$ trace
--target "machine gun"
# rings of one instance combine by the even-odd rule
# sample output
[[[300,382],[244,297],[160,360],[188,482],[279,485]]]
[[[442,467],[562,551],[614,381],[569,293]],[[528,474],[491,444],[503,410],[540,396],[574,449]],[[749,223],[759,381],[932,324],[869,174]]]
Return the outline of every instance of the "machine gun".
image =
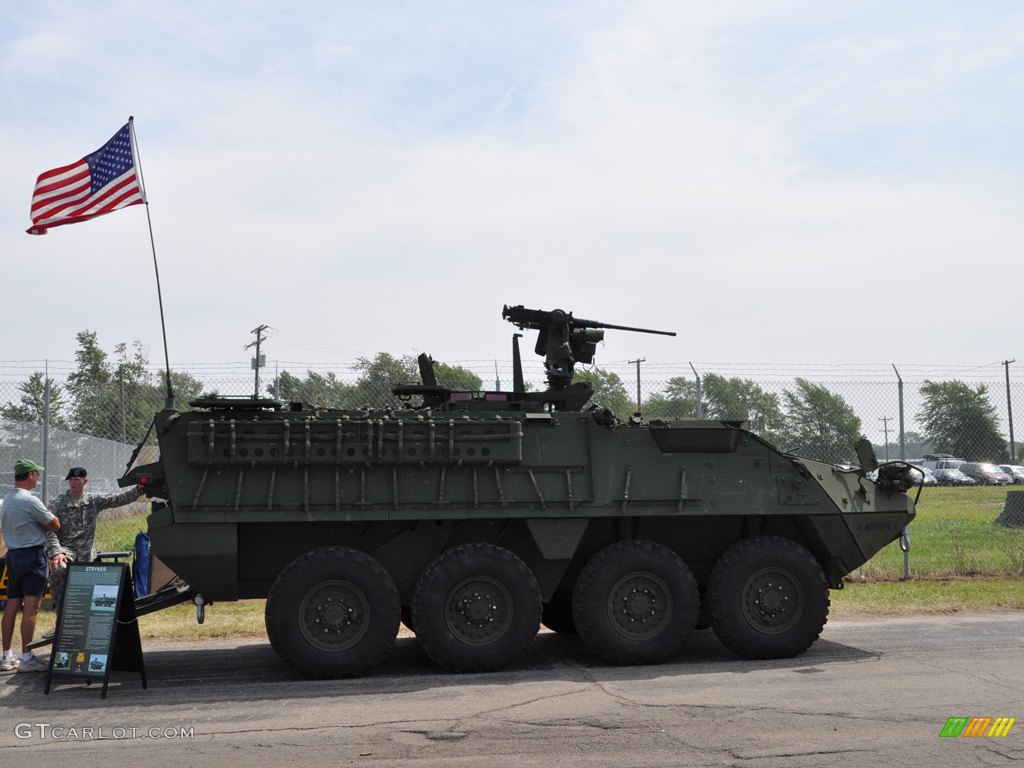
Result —
[[[501,316],[523,330],[530,329],[539,331],[535,347],[535,353],[544,357],[548,384],[552,390],[563,390],[571,385],[575,363],[591,363],[598,343],[604,339],[604,329],[622,330],[643,333],[676,336],[676,333],[607,323],[574,317],[572,313],[558,309],[550,311],[528,309],[521,305],[512,306],[504,305]],[[521,364],[518,351],[517,335],[513,350],[515,374],[514,391],[523,391]]]

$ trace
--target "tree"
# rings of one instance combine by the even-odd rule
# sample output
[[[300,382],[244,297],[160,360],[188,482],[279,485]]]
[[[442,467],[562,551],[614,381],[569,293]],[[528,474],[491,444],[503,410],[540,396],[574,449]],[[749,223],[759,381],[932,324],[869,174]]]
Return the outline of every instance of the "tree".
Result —
[[[214,397],[218,396],[215,391],[205,391],[202,383],[186,372],[172,371],[171,377],[176,403],[186,404],[196,399]],[[166,391],[164,374],[160,374],[161,383],[153,385],[159,393],[158,397],[165,396]]]
[[[696,384],[685,377],[673,377],[667,381],[664,393],[656,393],[646,398],[643,402],[643,413],[646,418],[659,418],[676,419],[696,416],[697,411]]]
[[[280,373],[277,380],[271,380],[267,387],[267,393],[273,396],[277,392],[281,400],[288,402],[297,401],[319,406],[335,408],[353,408],[354,386],[340,381],[334,373],[320,374],[308,369],[306,379],[297,378],[285,370]]]
[[[45,400],[45,377],[43,372],[34,372],[27,380],[17,387],[21,393],[20,404],[7,403],[0,411],[0,418],[31,424],[44,424],[46,411]],[[61,387],[51,381],[49,388],[49,425],[56,428],[67,429],[67,422],[63,412],[66,406]]]
[[[712,418],[727,420],[748,420],[752,431],[770,442],[776,442],[785,425],[778,395],[766,392],[753,381],[736,377],[726,378],[716,374],[707,374],[703,380],[703,394],[707,401],[705,412]]]
[[[468,370],[460,366],[449,365],[444,363],[434,362],[434,371],[438,384],[454,391],[477,392],[483,390],[483,383],[480,377]]]
[[[95,332],[85,330],[76,335],[79,346],[76,351],[77,369],[69,375],[66,388],[72,399],[70,426],[72,430],[86,434],[133,444],[139,443],[148,432],[155,413],[163,407],[166,399],[164,375],[154,376],[148,369],[149,362],[139,341],[118,344],[114,347],[116,365],[112,364],[108,355],[100,346]],[[185,372],[171,373],[177,404],[186,404],[200,395],[202,384]]]
[[[905,457],[909,460],[919,458],[936,452],[931,442],[921,433],[914,431],[907,431],[904,436]],[[889,441],[888,446],[884,445],[872,444],[877,458],[882,462],[888,454],[889,460],[897,460],[900,456],[898,432],[896,438]],[[890,436],[893,431],[890,427]]]
[[[937,452],[947,453],[972,461],[1003,462],[1007,455],[1007,445],[998,428],[995,409],[988,398],[986,385],[980,385],[975,389],[958,380],[939,382],[926,380],[919,390],[924,401],[917,418],[924,427],[925,433]]]
[[[392,388],[398,385],[417,383],[420,379],[417,361],[413,356],[395,357],[387,353],[379,353],[372,359],[360,358],[353,368],[361,373],[354,384],[343,382],[332,372],[322,374],[308,369],[305,378],[297,377],[285,370],[267,384],[267,393],[273,395],[278,391],[280,399],[339,409],[360,409],[364,407],[400,407],[407,404],[392,394]],[[434,369],[438,384],[459,391],[481,391],[482,379],[464,368],[435,362]]]
[[[392,393],[392,388],[401,384],[407,384],[419,381],[418,367],[414,359],[409,356],[398,358],[382,351],[372,359],[360,358],[353,368],[361,373],[353,390],[354,406],[361,407],[368,405],[374,407],[403,407],[402,401]]]
[[[620,377],[615,373],[596,367],[586,370],[576,369],[574,377],[575,382],[588,382],[592,385],[594,393],[590,402],[610,410],[621,420],[626,420],[634,413],[636,404],[631,399]]]
[[[67,389],[73,400],[71,424],[73,430],[106,438],[120,434],[119,406],[114,399],[114,392],[111,387],[112,375],[107,353],[99,346],[96,333],[86,330],[75,335],[79,345],[75,354],[78,367],[67,379]]]
[[[135,340],[130,349],[123,341],[114,347],[117,363],[111,373],[110,385],[107,391],[108,401],[111,405],[108,415],[111,428],[106,435],[129,443],[138,443],[147,432],[156,412],[164,399],[163,392],[154,387],[151,375],[147,369],[148,360],[143,351],[141,342]]]
[[[796,391],[787,390],[783,393],[786,405],[785,427],[779,441],[784,450],[813,459],[835,462],[849,462],[854,460],[854,445],[861,433],[861,421],[841,396],[802,378],[795,378]]]

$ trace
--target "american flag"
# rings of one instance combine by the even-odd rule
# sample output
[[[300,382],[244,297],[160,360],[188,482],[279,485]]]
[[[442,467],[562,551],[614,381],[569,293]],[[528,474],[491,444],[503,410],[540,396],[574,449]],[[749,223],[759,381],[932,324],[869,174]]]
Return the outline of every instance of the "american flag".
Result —
[[[45,172],[38,177],[33,195],[30,214],[33,226],[26,231],[30,234],[45,234],[48,228],[84,221],[129,206],[146,202],[144,193],[137,177],[133,151],[131,123],[124,126],[101,148],[77,162]]]

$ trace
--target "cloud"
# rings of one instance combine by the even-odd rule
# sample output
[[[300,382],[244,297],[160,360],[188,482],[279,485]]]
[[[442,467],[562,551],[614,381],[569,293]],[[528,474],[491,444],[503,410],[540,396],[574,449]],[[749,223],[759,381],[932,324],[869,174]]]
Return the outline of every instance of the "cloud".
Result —
[[[679,330],[679,340],[610,335],[601,359],[876,360],[894,356],[890,329],[926,329],[936,316],[972,330],[954,345],[938,334],[920,333],[897,353],[923,361],[990,359],[1013,352],[1014,281],[1005,279],[1021,240],[1020,191],[1006,181],[1021,160],[972,143],[971,107],[991,118],[990,130],[1019,123],[1020,99],[1005,99],[998,84],[1018,89],[1020,14],[915,5],[893,21],[884,7],[780,2],[762,5],[678,3],[528,5],[521,11],[452,3],[426,11],[411,3],[382,14],[325,4],[314,14],[285,14],[272,6],[168,4],[149,9],[111,5],[97,12],[22,11],[0,54],[3,72],[15,74],[0,127],[5,147],[19,147],[0,193],[0,250],[32,262],[50,295],[24,295],[4,308],[9,317],[30,316],[48,302],[44,334],[31,345],[13,344],[7,355],[69,354],[75,331],[97,327],[104,342],[141,337],[158,346],[147,233],[138,209],[34,239],[26,237],[28,195],[36,173],[95,149],[134,112],[149,190],[174,358],[248,363],[241,349],[250,328],[265,323],[367,354],[423,349],[447,360],[505,358],[509,328],[499,318],[503,302],[570,309],[611,322]],[[68,87],[39,61],[83,61],[70,103],[45,98]],[[65,290],[98,298],[70,308],[58,297]],[[76,265],[75,286],[66,284],[68,263]],[[132,38],[132,58],[124,57],[123,37]]]

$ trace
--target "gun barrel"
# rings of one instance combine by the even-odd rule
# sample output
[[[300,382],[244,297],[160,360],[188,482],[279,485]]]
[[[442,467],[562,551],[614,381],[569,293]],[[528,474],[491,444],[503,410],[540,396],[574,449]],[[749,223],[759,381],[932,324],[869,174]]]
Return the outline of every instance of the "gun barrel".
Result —
[[[605,323],[577,318],[573,318],[572,323],[574,327],[586,327],[610,329],[652,334],[671,336],[677,336],[676,332],[663,331],[643,328],[620,325]]]
[[[506,304],[503,308],[502,317],[520,327],[528,327],[536,329],[546,328],[553,313],[542,310],[528,309],[521,305],[510,307]],[[571,313],[563,313],[559,309],[559,314],[563,314],[570,328],[601,328],[670,336],[677,336],[676,332],[664,331],[606,323],[573,317]]]

